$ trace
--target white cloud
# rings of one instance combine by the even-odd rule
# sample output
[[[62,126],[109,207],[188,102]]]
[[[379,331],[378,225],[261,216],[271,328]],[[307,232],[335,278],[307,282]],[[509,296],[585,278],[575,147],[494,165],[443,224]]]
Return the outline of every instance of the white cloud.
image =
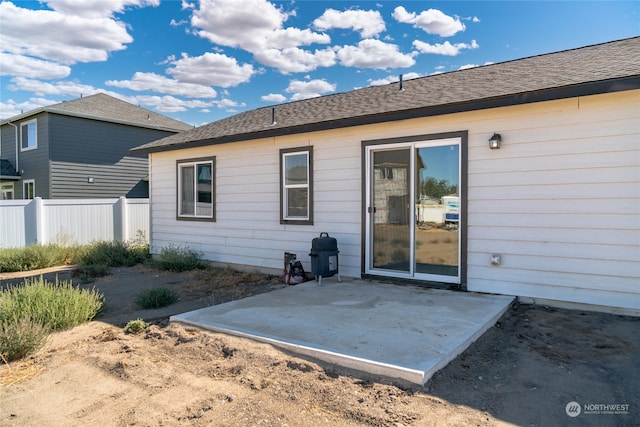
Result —
[[[290,15],[266,0],[201,0],[198,9],[194,10],[191,20],[191,25],[195,28],[198,35],[209,40],[214,43],[232,47],[239,47],[252,53],[271,48],[281,49],[316,43],[326,44],[330,42],[329,36],[313,32],[307,29],[284,28],[283,25]]]
[[[208,52],[200,56],[192,57],[183,52],[181,59],[169,61],[174,66],[167,69],[167,73],[171,74],[175,79],[181,82],[192,83],[208,86],[231,87],[247,82],[256,72],[251,64],[246,64],[240,65],[235,58],[216,53]]]
[[[118,81],[114,80],[109,80],[104,83],[108,86],[113,86],[138,91],[151,91],[173,95],[184,96],[191,98],[214,98],[218,95],[215,90],[209,86],[191,83],[179,82],[157,74],[153,73],[136,72],[131,80]]]
[[[218,101],[214,101],[214,103],[217,107],[222,109],[225,108],[227,109],[232,108],[239,107],[243,107],[246,105],[243,103],[239,103],[230,99],[226,98],[224,98]]]
[[[444,37],[454,36],[457,32],[466,30],[464,24],[456,17],[451,17],[436,9],[429,9],[418,14],[414,12],[409,13],[403,6],[397,6],[392,15],[398,22],[412,24],[415,28],[419,28],[430,34],[435,34]]]
[[[68,96],[74,99],[83,96],[92,95],[98,93],[104,93],[135,105],[139,104],[137,97],[126,96],[116,92],[109,91],[89,85],[87,85],[72,81],[59,81],[51,83],[33,79],[29,79],[21,77],[14,77],[8,87],[11,91],[25,91],[34,93],[40,96],[51,95],[64,96]],[[45,105],[49,105],[60,101],[52,101]]]
[[[342,12],[332,9],[327,9],[323,14],[313,22],[314,29],[323,30],[328,30],[333,28],[348,29],[352,29],[359,32],[363,38],[368,38],[376,36],[386,30],[385,22],[379,12],[371,10],[367,11],[361,10],[349,10]]]
[[[331,40],[329,36],[325,34],[315,33],[309,30],[303,30],[291,27],[280,29],[266,35],[263,48],[269,48],[273,47],[278,48],[284,48],[295,47],[303,45],[320,44],[328,44]]]
[[[322,96],[322,94],[318,93],[295,93],[295,94],[291,96],[291,101],[297,101],[314,98]]]
[[[286,92],[291,93],[322,93],[333,92],[336,88],[336,84],[330,83],[323,79],[316,79],[314,80],[304,81],[296,80],[292,80],[286,90]]]
[[[88,95],[102,91],[97,89],[91,85],[87,85],[72,81],[58,81],[54,83],[45,82],[40,80],[24,78],[25,77],[14,77],[8,87],[10,90],[17,91],[25,91],[34,93],[40,96],[49,95],[70,95],[74,97],[78,97],[81,95]]]
[[[422,53],[433,54],[437,54],[449,56],[455,56],[459,54],[461,50],[466,49],[475,49],[479,47],[479,46],[475,40],[468,44],[464,43],[460,43],[452,44],[448,41],[441,43],[431,44],[417,40],[413,41],[413,45],[418,51]]]
[[[266,102],[281,103],[286,101],[287,99],[284,95],[280,94],[277,94],[272,93],[263,96],[262,95],[261,100]]]
[[[317,79],[313,80],[305,81],[296,80],[292,80],[289,85],[285,90],[288,93],[294,93],[291,97],[292,101],[307,99],[320,96],[325,93],[334,92],[336,88],[336,84],[330,83],[323,79]]]
[[[399,76],[388,76],[388,77],[380,79],[373,80],[369,80],[369,86],[377,86],[384,85],[397,82],[399,81]],[[422,77],[419,73],[412,72],[403,74],[403,79],[404,81]]]
[[[320,67],[329,67],[335,65],[336,61],[336,55],[334,51],[329,48],[312,52],[295,47],[294,48],[278,49],[268,49],[254,54],[255,59],[264,65],[276,68],[282,73],[285,74],[296,72],[307,72],[312,71]]]
[[[66,81],[51,83],[30,79],[15,77],[9,86],[9,90],[20,90],[29,91],[42,96],[46,95],[69,96],[73,99],[98,93],[105,93],[134,105],[140,105],[151,108],[163,113],[186,111],[190,109],[204,109],[214,106],[221,108],[229,106],[244,106],[228,99],[218,100],[208,100],[196,99],[184,100],[171,95],[161,96],[148,95],[128,96],[87,85]],[[0,117],[5,118],[21,113],[17,109],[27,111],[39,107],[54,104],[61,101],[41,100],[34,105],[35,98],[31,98],[32,102],[28,103],[18,104],[12,102],[0,103]]]
[[[0,62],[2,66],[0,69],[0,75],[4,75],[21,76],[29,78],[54,79],[67,77],[71,71],[70,67],[64,65],[60,65],[54,62],[38,59],[26,56],[17,55],[6,53],[0,53]]]
[[[461,70],[478,67],[482,65],[475,64],[466,64],[461,66],[457,69]],[[485,62],[482,66],[486,65],[490,65],[494,63],[492,62]]]
[[[397,45],[385,43],[379,40],[373,39],[366,39],[359,42],[357,46],[345,46],[338,48],[337,55],[341,65],[350,67],[383,69],[392,68],[402,68],[409,67],[415,64],[414,57],[416,53],[404,54],[400,52]]]
[[[198,108],[206,108],[216,104],[214,101],[191,100],[185,100],[170,96],[137,96],[135,97],[138,103],[150,106],[159,111],[166,113],[185,111],[189,109]]]
[[[6,119],[32,110],[38,108],[57,103],[57,101],[41,98],[30,98],[29,100],[22,102],[17,102],[11,99],[10,99],[5,102],[0,101],[0,119]]]
[[[170,26],[174,27],[178,27],[183,25],[187,25],[188,23],[188,21],[187,20],[183,20],[177,21],[175,19],[171,19],[170,24]]]
[[[122,13],[126,7],[131,6],[141,7],[152,6],[158,6],[161,0],[46,0],[46,3],[53,9],[66,15],[71,15],[80,16],[86,18],[100,18],[113,16],[114,12]]]
[[[79,62],[105,61],[108,57],[109,52],[126,49],[126,43],[130,43],[134,40],[127,32],[125,25],[121,22],[108,18],[85,18],[74,15],[65,15],[56,11],[44,10],[31,10],[18,7],[10,2],[1,2],[0,7],[0,14],[2,18],[2,38],[0,38],[0,49],[4,52],[35,57],[59,62],[63,64],[73,64]]]

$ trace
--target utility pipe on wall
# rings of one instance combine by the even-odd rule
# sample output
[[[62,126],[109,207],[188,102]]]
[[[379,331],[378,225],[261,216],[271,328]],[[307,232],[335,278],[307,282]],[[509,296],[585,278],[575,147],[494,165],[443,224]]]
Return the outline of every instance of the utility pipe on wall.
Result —
[[[14,127],[15,131],[15,160],[16,164],[15,168],[18,173],[20,173],[19,162],[19,155],[18,150],[19,146],[18,137],[18,126],[10,122],[6,122],[10,125]]]

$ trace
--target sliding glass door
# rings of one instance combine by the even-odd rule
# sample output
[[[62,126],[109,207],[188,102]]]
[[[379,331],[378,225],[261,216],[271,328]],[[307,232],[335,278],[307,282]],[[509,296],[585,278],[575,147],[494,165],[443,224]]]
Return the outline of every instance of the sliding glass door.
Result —
[[[367,164],[366,179],[366,258],[365,273],[372,274],[460,284],[460,241],[459,234],[461,217],[460,176],[460,137],[427,141],[417,141],[395,144],[373,145],[366,147]]]

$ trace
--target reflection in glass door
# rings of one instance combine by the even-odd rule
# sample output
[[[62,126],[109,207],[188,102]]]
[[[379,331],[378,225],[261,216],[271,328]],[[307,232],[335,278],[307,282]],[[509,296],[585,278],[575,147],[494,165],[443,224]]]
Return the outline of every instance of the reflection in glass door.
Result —
[[[410,172],[410,157],[411,153],[409,147],[397,150],[377,151],[373,153],[372,183],[373,187],[373,209],[369,209],[373,216],[373,239],[372,260],[373,268],[410,272],[410,266],[411,217],[410,202]]]
[[[367,257],[366,272],[373,274],[454,283],[460,283],[460,240],[459,236],[460,220],[460,138],[403,143],[390,145],[369,146],[367,152],[367,246]]]
[[[414,237],[415,253],[415,274],[427,274],[445,276],[458,276],[459,254],[459,231],[460,209],[459,184],[459,145],[416,146],[416,188],[415,211],[416,216]]]

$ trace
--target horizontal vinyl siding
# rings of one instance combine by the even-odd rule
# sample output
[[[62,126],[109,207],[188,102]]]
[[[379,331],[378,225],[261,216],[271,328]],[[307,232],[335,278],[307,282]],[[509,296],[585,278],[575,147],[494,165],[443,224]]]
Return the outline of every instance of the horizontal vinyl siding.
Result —
[[[16,130],[12,125],[7,124],[0,127],[0,158],[9,160],[14,167],[16,167]]]
[[[173,244],[185,245],[202,252],[206,259],[217,262],[248,265],[258,268],[282,269],[284,252],[294,252],[310,272],[309,254],[312,239],[324,231],[338,239],[340,254],[340,273],[350,276],[360,276],[360,171],[352,167],[359,164],[360,139],[351,139],[345,148],[345,139],[335,134],[316,139],[289,137],[187,150],[176,153],[152,153],[151,186],[153,251],[159,252],[160,248]],[[279,149],[313,145],[314,171],[314,225],[280,224]],[[176,187],[176,160],[203,157],[216,156],[216,222],[179,221],[175,219]],[[334,159],[337,152],[341,158],[338,162]]]
[[[130,194],[148,174],[148,163],[146,159],[130,157],[125,157],[115,164],[97,164],[62,162],[51,162],[51,172],[56,178],[52,185],[52,198],[104,198],[124,196],[131,197],[144,197],[148,194]],[[88,183],[88,177],[94,178],[94,183]]]
[[[495,123],[495,129],[504,135],[501,150],[487,150],[485,141],[472,141],[469,151],[468,286],[470,290],[640,309],[640,143],[638,120],[638,91],[621,94],[597,96],[551,103],[550,111],[538,110],[527,115],[513,116],[503,123]],[[501,254],[501,266],[490,266],[490,254]]]
[[[31,120],[35,117],[37,122],[37,149],[22,151],[18,143],[19,159],[18,173],[23,172],[20,181],[16,181],[15,192],[15,198],[24,198],[23,191],[23,182],[26,180],[35,180],[35,197],[50,198],[49,152],[50,148],[49,139],[50,135],[49,130],[49,124],[50,116],[45,113],[41,113],[29,118],[15,123],[20,129],[20,125]],[[20,130],[17,131],[20,139]]]
[[[51,160],[51,198],[123,197],[148,197],[147,183],[140,181],[148,175],[148,162],[146,156],[133,156],[129,149],[174,134],[170,132],[68,116],[50,114]],[[87,183],[88,177],[94,177],[94,184]]]
[[[183,244],[203,252],[208,260],[282,269],[284,251],[296,252],[308,270],[311,239],[324,231],[337,238],[340,255],[340,274],[359,277],[361,269],[361,141],[367,140],[468,131],[467,289],[475,291],[625,307],[640,308],[640,163],[638,113],[640,90],[619,93],[554,101],[291,136],[152,154],[151,187],[152,213],[152,251],[171,244]],[[279,223],[279,149],[312,145],[314,152],[314,226],[283,225]],[[176,159],[216,156],[217,222],[176,221]],[[495,132],[502,133],[503,142],[501,150],[489,150],[488,139]],[[491,254],[502,254],[501,266],[490,266]]]

